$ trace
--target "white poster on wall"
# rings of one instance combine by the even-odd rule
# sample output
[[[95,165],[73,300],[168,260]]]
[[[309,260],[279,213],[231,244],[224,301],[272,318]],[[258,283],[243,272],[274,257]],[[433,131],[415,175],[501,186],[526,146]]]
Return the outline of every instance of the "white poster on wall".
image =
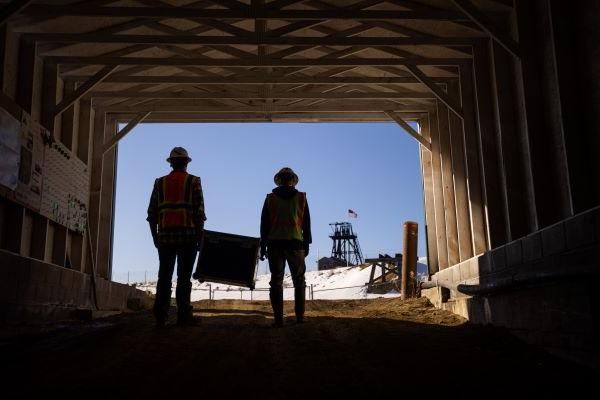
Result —
[[[17,186],[19,175],[19,168],[21,152],[21,126],[20,121],[16,119],[4,109],[0,108],[0,184],[14,191]]]

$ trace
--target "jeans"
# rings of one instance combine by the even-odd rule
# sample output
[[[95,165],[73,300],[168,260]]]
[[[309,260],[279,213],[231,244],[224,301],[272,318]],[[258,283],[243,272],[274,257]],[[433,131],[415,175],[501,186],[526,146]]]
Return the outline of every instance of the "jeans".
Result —
[[[176,298],[178,313],[182,314],[191,311],[190,297],[192,285],[190,281],[197,253],[197,244],[176,245],[170,244],[161,244],[158,248],[159,258],[160,262],[156,296],[154,306],[154,313],[157,318],[166,318],[170,305],[172,282],[172,278],[176,261],[177,259],[177,277]]]
[[[305,251],[301,249],[290,249],[278,246],[270,245],[268,251],[269,268],[271,273],[271,277],[270,286],[272,291],[281,291],[284,277],[286,260],[289,266],[293,283],[295,288],[303,288],[306,286],[305,281],[305,273],[306,269],[305,260]]]

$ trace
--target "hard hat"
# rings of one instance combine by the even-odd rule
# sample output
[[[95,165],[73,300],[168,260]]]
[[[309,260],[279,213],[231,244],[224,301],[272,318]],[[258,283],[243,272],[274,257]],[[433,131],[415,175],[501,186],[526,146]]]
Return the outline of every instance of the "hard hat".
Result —
[[[188,163],[189,162],[193,160],[188,156],[188,154],[187,150],[182,147],[176,147],[171,150],[169,158],[167,158],[167,162],[170,162],[175,159],[179,159],[183,158],[187,159]]]
[[[289,167],[283,167],[274,177],[274,181],[277,186],[296,186],[299,181],[299,179],[295,172]]]

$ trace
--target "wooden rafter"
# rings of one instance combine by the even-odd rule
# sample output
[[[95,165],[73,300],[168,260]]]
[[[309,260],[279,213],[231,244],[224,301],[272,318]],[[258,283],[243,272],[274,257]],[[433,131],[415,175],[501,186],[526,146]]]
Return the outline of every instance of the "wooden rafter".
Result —
[[[445,92],[430,78],[423,73],[417,66],[413,65],[406,65],[406,67],[419,81],[425,85],[435,94],[437,98],[441,101],[460,117],[463,118],[462,108],[451,99],[446,92]]]
[[[127,125],[114,136],[109,139],[104,145],[103,153],[105,153],[109,150],[115,145],[136,127],[140,123],[146,119],[152,112],[143,112],[138,114],[135,118],[131,119]]]
[[[284,92],[254,93],[246,93],[238,91],[226,92],[199,92],[197,93],[185,92],[143,91],[99,91],[88,94],[91,98],[102,97],[115,98],[119,97],[136,98],[173,99],[364,99],[436,99],[436,96],[428,92],[424,93],[420,92],[410,92],[406,91],[398,92],[371,92],[327,93],[306,91]]]
[[[431,142],[425,138],[418,132],[411,127],[402,117],[393,111],[385,111],[385,114],[389,116],[392,119],[399,125],[410,135],[414,138],[423,146],[431,152]]]
[[[204,59],[176,57],[170,58],[130,57],[104,57],[52,56],[45,59],[56,64],[106,65],[139,65],[162,66],[194,66],[217,67],[289,67],[302,66],[306,67],[319,66],[391,66],[412,65],[452,66],[470,62],[469,58],[425,58],[416,56],[408,58],[333,58],[301,59],[297,58],[291,59],[271,59],[267,58],[261,59],[214,59],[208,58]]]
[[[90,91],[97,85],[100,83],[118,67],[118,65],[111,65],[103,68],[97,73],[84,83],[74,92],[54,107],[54,111],[53,112],[55,117],[61,114],[78,100]]]
[[[423,105],[402,105],[389,101],[332,101],[320,104],[310,105],[282,105],[274,102],[271,112],[289,112],[300,113],[323,112],[353,113],[358,112],[376,112],[380,113],[384,110],[400,111],[421,113],[429,111],[432,107],[428,107]],[[183,103],[179,102],[175,104],[169,100],[168,104],[157,102],[148,105],[144,104],[137,106],[130,106],[123,104],[102,108],[104,111],[111,112],[138,113],[146,111],[161,112],[189,112],[212,113],[247,112],[264,112],[264,105],[241,105],[224,107],[221,105],[211,105],[197,104],[197,102],[187,103]]]
[[[468,0],[451,0],[457,8],[458,8],[463,12],[476,24],[484,31],[488,33],[491,37],[508,51],[515,57],[519,58],[520,56],[519,44],[515,41],[504,31],[500,28],[496,26],[494,22],[489,19],[484,13],[479,10]]]
[[[287,77],[275,75],[264,75],[258,73],[254,76],[230,77],[223,77],[219,78],[211,76],[202,77],[190,76],[115,76],[112,75],[104,80],[103,83],[119,83],[170,84],[193,85],[255,85],[268,84],[277,85],[336,84],[404,84],[419,83],[421,82],[412,76],[408,77],[370,77],[364,76],[342,77],[330,77],[299,75],[292,75]],[[431,79],[437,83],[446,83],[457,78],[441,77],[431,77]],[[87,76],[67,76],[62,79],[77,81],[84,81],[90,78]]]
[[[121,43],[134,44],[213,45],[271,45],[288,46],[292,45],[317,46],[321,45],[338,46],[351,46],[360,45],[373,47],[390,46],[437,45],[474,45],[481,39],[470,37],[386,37],[342,36],[338,33],[337,35],[321,37],[279,36],[264,36],[260,39],[256,36],[204,36],[179,34],[175,35],[146,35],[93,33],[89,34],[53,33],[32,33],[23,35],[24,39],[40,42],[57,43]],[[371,29],[369,25],[354,28],[359,33]],[[145,25],[152,26],[151,21]]]
[[[259,9],[240,10],[220,9],[207,9],[180,7],[95,7],[84,6],[60,7],[38,4],[40,5],[30,5],[23,10],[23,14],[33,16],[79,16],[151,18],[166,18],[222,20],[233,19],[318,20],[414,20],[418,19],[464,21],[464,15],[460,12],[445,10],[414,11],[370,10],[272,10],[267,7]]]

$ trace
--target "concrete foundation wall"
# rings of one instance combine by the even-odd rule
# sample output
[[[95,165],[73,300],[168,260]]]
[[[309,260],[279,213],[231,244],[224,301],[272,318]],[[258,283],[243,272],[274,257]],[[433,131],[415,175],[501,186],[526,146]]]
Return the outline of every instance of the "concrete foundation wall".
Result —
[[[18,255],[10,252],[0,250],[0,322],[21,321],[35,321],[69,319],[77,315],[90,315],[84,312],[95,309],[92,299],[92,282],[91,275]],[[148,308],[151,304],[151,299],[148,294],[130,286],[97,278],[96,285],[98,308],[104,311],[124,311],[130,309]]]
[[[468,296],[457,291],[438,288],[422,290],[422,294],[430,299],[435,306],[460,315],[477,324],[489,324],[508,328],[516,335],[530,343],[542,346],[552,352],[600,369],[600,348],[596,338],[600,336],[600,302],[596,293],[597,278],[600,273],[600,208],[595,208],[466,261],[443,270],[431,277],[436,280],[468,285],[500,285],[504,287],[491,294]]]

